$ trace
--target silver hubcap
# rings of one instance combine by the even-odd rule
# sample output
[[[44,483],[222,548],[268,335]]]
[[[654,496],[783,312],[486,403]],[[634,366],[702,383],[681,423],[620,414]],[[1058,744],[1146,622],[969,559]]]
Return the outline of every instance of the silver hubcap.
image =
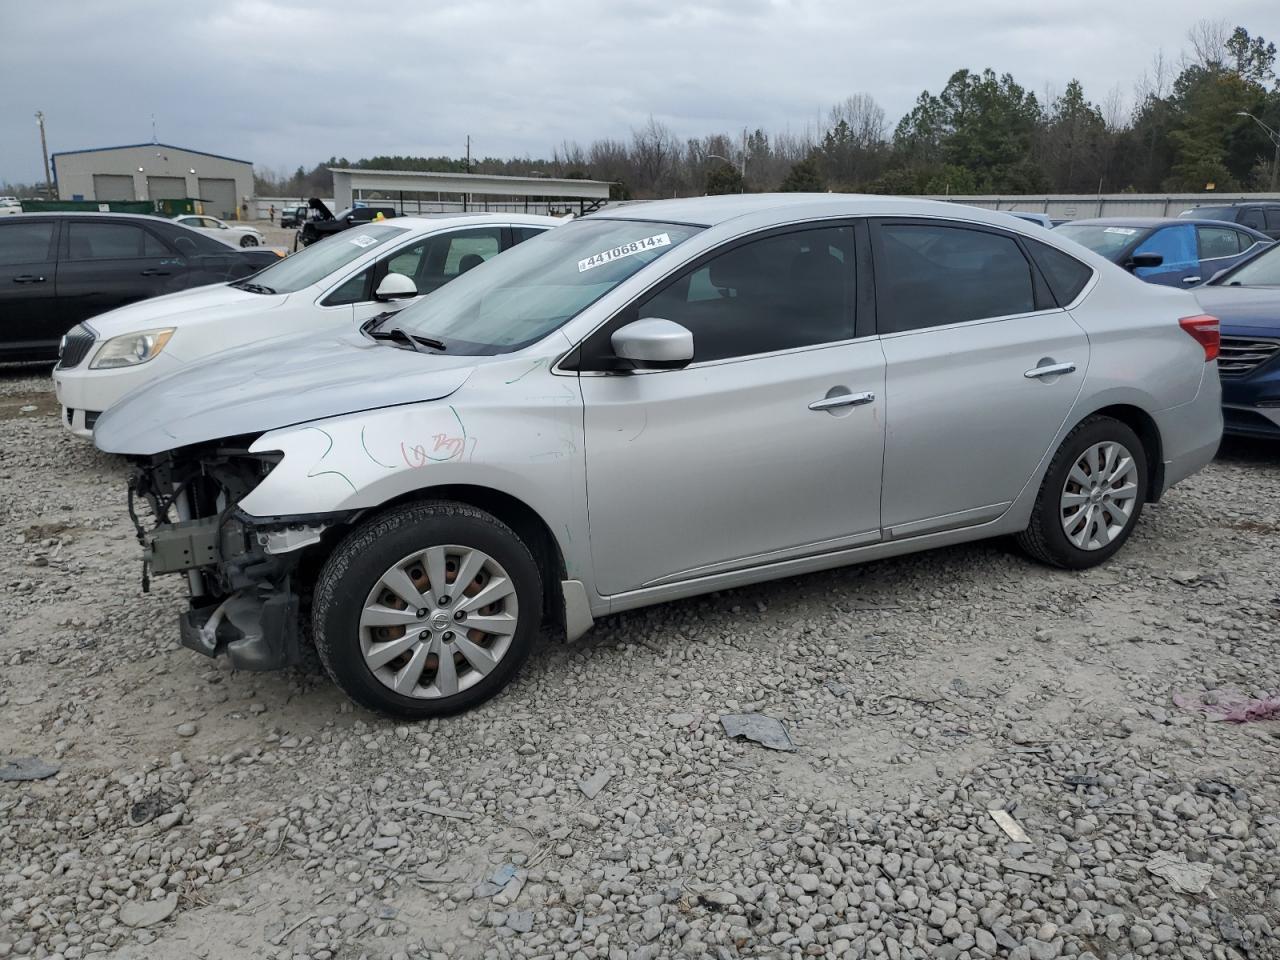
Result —
[[[1062,526],[1070,542],[1078,548],[1091,551],[1105,547],[1124,531],[1132,519],[1138,496],[1138,470],[1132,454],[1122,444],[1108,441],[1091,446],[1082,453],[1068,474],[1060,499],[1060,511]]]
[[[369,592],[360,619],[360,646],[367,665],[380,682],[400,695],[429,699],[452,696],[473,686],[491,672],[510,648],[518,621],[518,604],[514,583],[498,562],[480,550],[458,545],[440,545],[408,555],[387,570]]]

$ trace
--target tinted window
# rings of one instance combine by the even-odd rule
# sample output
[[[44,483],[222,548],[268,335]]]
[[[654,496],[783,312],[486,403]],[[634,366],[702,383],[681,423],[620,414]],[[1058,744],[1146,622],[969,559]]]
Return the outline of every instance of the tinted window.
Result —
[[[0,223],[0,265],[10,265],[45,262],[49,260],[49,250],[55,226],[55,220],[19,223]]]
[[[1201,259],[1210,259],[1236,256],[1240,250],[1240,234],[1235,230],[1225,227],[1215,227],[1199,226],[1197,230],[1200,250],[1199,254]]]
[[[327,306],[342,305],[363,302],[372,298],[368,288],[374,268],[370,267],[348,279],[338,286],[322,303]]]
[[[1199,207],[1185,212],[1181,215],[1199,219],[1218,220],[1230,222],[1236,222],[1236,209],[1229,206],[1219,207]]]
[[[880,227],[880,242],[876,254],[876,293],[878,324],[881,333],[898,332],[954,323],[1030,312],[1036,309],[1031,267],[1013,239],[1002,235],[964,228],[929,224],[885,224]]]
[[[854,337],[852,228],[842,227],[809,230],[768,237],[738,246],[686,273],[634,309],[634,318],[661,317],[687,327],[694,334],[695,362],[742,356],[849,339]]]
[[[1092,275],[1092,269],[1069,255],[1057,249],[1033,240],[1025,239],[1024,241],[1034,260],[1044,276],[1058,304],[1065,306],[1077,297]]]
[[[1134,253],[1152,253],[1161,255],[1163,259],[1159,266],[1151,267],[1139,267],[1133,272],[1140,277],[1182,269],[1194,268],[1198,263],[1195,228],[1191,225],[1166,226],[1158,229],[1137,246]]]
[[[1262,210],[1259,208],[1246,208],[1241,213],[1237,221],[1245,226],[1255,229],[1261,230],[1265,229],[1265,222]]]
[[[73,260],[108,259],[125,259],[167,255],[167,248],[138,225],[125,223],[85,222],[72,220],[68,222],[69,234],[69,257]]]
[[[518,244],[545,231],[548,228],[539,227],[515,226],[511,228],[512,232],[513,244]]]
[[[1266,229],[1270,230],[1280,230],[1280,207],[1267,207],[1265,210]]]

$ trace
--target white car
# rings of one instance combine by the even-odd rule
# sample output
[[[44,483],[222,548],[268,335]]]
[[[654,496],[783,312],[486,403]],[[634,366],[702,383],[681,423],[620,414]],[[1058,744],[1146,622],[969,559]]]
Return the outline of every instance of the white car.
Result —
[[[310,246],[241,281],[199,287],[134,303],[99,315],[73,327],[63,338],[59,361],[53,375],[64,426],[78,436],[90,438],[99,414],[132,390],[218,352],[257,341],[336,326],[354,329],[377,314],[395,311],[516,244],[562,223],[554,217],[520,214],[479,214],[434,218],[400,217],[390,221],[360,225]]]
[[[228,244],[232,246],[249,247],[262,245],[265,241],[264,234],[252,227],[229,224],[217,218],[201,215],[183,215],[173,218],[176,222]]]
[[[21,214],[23,212],[21,204],[17,197],[5,196],[0,198],[0,216]]]

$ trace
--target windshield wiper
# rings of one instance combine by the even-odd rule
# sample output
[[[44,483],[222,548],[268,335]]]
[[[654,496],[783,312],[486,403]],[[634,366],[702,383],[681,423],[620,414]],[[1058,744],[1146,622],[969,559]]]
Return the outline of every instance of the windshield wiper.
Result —
[[[267,295],[273,295],[277,292],[272,287],[258,283],[246,281],[242,281],[233,285],[239,288],[250,292]]]
[[[365,329],[363,333],[376,340],[391,340],[408,344],[417,352],[424,352],[424,347],[442,351],[446,350],[446,346],[442,341],[432,338],[411,334],[399,327],[390,327],[384,330]]]

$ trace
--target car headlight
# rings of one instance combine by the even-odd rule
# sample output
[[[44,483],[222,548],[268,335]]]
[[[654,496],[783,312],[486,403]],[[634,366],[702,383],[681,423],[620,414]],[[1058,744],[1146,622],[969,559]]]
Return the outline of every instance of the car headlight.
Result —
[[[90,365],[90,369],[106,369],[132,366],[147,362],[160,353],[173,335],[175,328],[163,328],[134,333],[115,337],[107,341],[99,350]]]

